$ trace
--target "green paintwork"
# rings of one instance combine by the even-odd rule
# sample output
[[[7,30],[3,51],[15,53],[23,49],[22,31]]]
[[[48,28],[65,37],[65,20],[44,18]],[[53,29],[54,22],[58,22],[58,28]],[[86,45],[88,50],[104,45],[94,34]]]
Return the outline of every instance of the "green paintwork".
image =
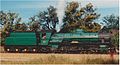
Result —
[[[62,43],[64,41],[70,42],[75,41],[79,41],[80,43],[83,42],[95,42],[99,40],[98,33],[92,33],[82,32],[81,30],[81,32],[67,33],[57,33],[51,36],[50,43],[52,43],[48,45],[51,46],[53,48],[58,48],[59,45],[58,44]]]
[[[58,45],[52,45],[52,48],[58,48]]]
[[[6,37],[5,44],[6,45],[36,45],[36,37],[20,37],[22,38],[18,37],[8,37],[7,39]]]
[[[51,41],[49,42],[56,42],[69,41],[73,41],[86,42],[86,41],[89,42],[95,42],[99,40],[99,38],[98,33],[90,33],[84,32],[80,31],[82,32],[77,33],[79,32],[75,33],[57,33],[55,34],[51,37]]]
[[[41,41],[40,45],[48,45],[49,39],[41,39]]]
[[[36,37],[34,32],[12,32],[10,35],[10,37],[7,37],[5,41],[5,45],[36,45]]]
[[[41,38],[40,36],[40,44],[38,45],[48,45],[49,41],[51,37],[51,33],[50,32],[46,32],[46,39],[44,39],[42,38],[42,34],[40,34]]]
[[[62,39],[57,39],[51,38],[50,42],[53,43],[57,42],[55,43],[60,43],[64,40]]]
[[[60,43],[49,43],[51,44],[47,45],[53,48],[58,48],[59,44]]]
[[[12,32],[10,35],[10,37],[35,37],[35,33],[33,32]]]

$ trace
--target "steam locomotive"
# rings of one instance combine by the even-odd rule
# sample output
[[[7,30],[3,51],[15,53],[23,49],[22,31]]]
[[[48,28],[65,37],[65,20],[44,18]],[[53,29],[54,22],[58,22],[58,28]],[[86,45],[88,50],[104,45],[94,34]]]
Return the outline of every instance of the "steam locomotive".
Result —
[[[5,44],[4,48],[6,52],[33,52],[31,53],[35,52],[38,53],[36,52],[43,53],[41,52],[48,53],[107,53],[111,52],[111,51],[113,48],[113,46],[111,42],[111,38],[110,34],[104,34],[92,32],[86,32],[80,29],[79,29],[74,32],[70,33],[53,33],[53,31],[49,31],[45,30],[47,31],[27,32],[11,32],[9,36],[5,39]]]

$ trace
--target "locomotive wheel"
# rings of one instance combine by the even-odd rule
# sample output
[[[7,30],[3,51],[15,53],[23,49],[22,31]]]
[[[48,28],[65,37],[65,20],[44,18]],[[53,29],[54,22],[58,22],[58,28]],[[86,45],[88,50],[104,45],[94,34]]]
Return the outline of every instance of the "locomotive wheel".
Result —
[[[15,52],[18,52],[18,49],[16,47]]]
[[[15,52],[15,49],[13,48],[5,48],[5,51],[8,52]]]
[[[25,48],[23,51],[25,53],[29,50]]]
[[[32,52],[35,53],[36,51],[35,47],[34,49],[33,47]]]
[[[10,49],[8,48],[4,49],[7,51],[5,52],[10,52]]]

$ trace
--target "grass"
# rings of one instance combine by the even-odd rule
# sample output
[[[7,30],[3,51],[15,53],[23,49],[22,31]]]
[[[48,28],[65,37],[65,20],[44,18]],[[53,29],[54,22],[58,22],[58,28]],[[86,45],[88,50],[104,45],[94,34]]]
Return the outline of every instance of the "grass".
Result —
[[[119,63],[119,59],[118,56],[120,55],[114,55],[114,59],[112,60],[109,54],[42,54],[36,53],[38,54],[26,53],[0,53],[1,59],[1,64],[117,64]]]
[[[4,47],[0,46],[0,53],[4,52]]]

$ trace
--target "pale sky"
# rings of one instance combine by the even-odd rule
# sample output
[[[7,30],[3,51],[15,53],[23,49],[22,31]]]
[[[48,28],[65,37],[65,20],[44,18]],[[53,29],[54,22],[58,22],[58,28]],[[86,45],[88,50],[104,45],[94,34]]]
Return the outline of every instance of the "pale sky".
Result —
[[[30,16],[36,15],[39,11],[43,11],[48,9],[46,8],[50,5],[55,6],[53,7],[57,7],[57,6],[59,2],[59,1],[63,1],[61,0],[1,0],[0,3],[1,4],[0,7],[1,7],[0,10],[6,11],[10,11],[9,10],[20,14],[20,15],[23,19],[21,20],[26,21],[28,21],[28,18],[30,18]],[[102,17],[108,15],[112,14],[119,15],[119,0],[64,0],[67,2],[65,3],[73,1],[78,1],[81,5],[83,8],[86,4],[91,3],[95,6],[95,8],[99,9],[96,11],[101,14],[101,20],[102,18]]]
[[[96,7],[101,8],[107,8],[114,7],[118,7],[119,3],[119,0],[66,0],[69,1],[76,1],[81,2],[82,5],[86,5],[85,4],[90,2],[94,4]]]
[[[86,4],[90,2],[93,3],[96,6],[100,8],[118,7],[119,4],[119,0],[65,0],[66,2],[77,1],[77,2],[80,2],[84,6]],[[44,5],[43,7],[46,7],[47,5],[55,5],[55,3],[59,2],[59,0],[1,0],[1,1],[14,1],[14,2],[17,1],[16,4],[18,4],[17,6],[19,6],[19,4],[17,2],[20,2],[21,1],[21,2],[28,2],[29,1],[30,2],[30,1],[34,1],[30,3],[26,3],[26,4],[21,4],[21,6],[19,7],[26,8],[26,7],[29,8],[30,7],[31,8],[35,7],[35,8],[40,8],[40,6],[39,6],[42,3],[42,5]],[[54,2],[54,4],[50,3],[50,2]],[[25,7],[23,7],[24,5]],[[46,2],[44,3],[44,2]],[[46,5],[46,4],[48,4]],[[61,0],[62,1],[62,0]],[[38,2],[39,1],[39,2]],[[45,4],[45,5],[44,4]],[[16,7],[16,6],[15,6]]]

